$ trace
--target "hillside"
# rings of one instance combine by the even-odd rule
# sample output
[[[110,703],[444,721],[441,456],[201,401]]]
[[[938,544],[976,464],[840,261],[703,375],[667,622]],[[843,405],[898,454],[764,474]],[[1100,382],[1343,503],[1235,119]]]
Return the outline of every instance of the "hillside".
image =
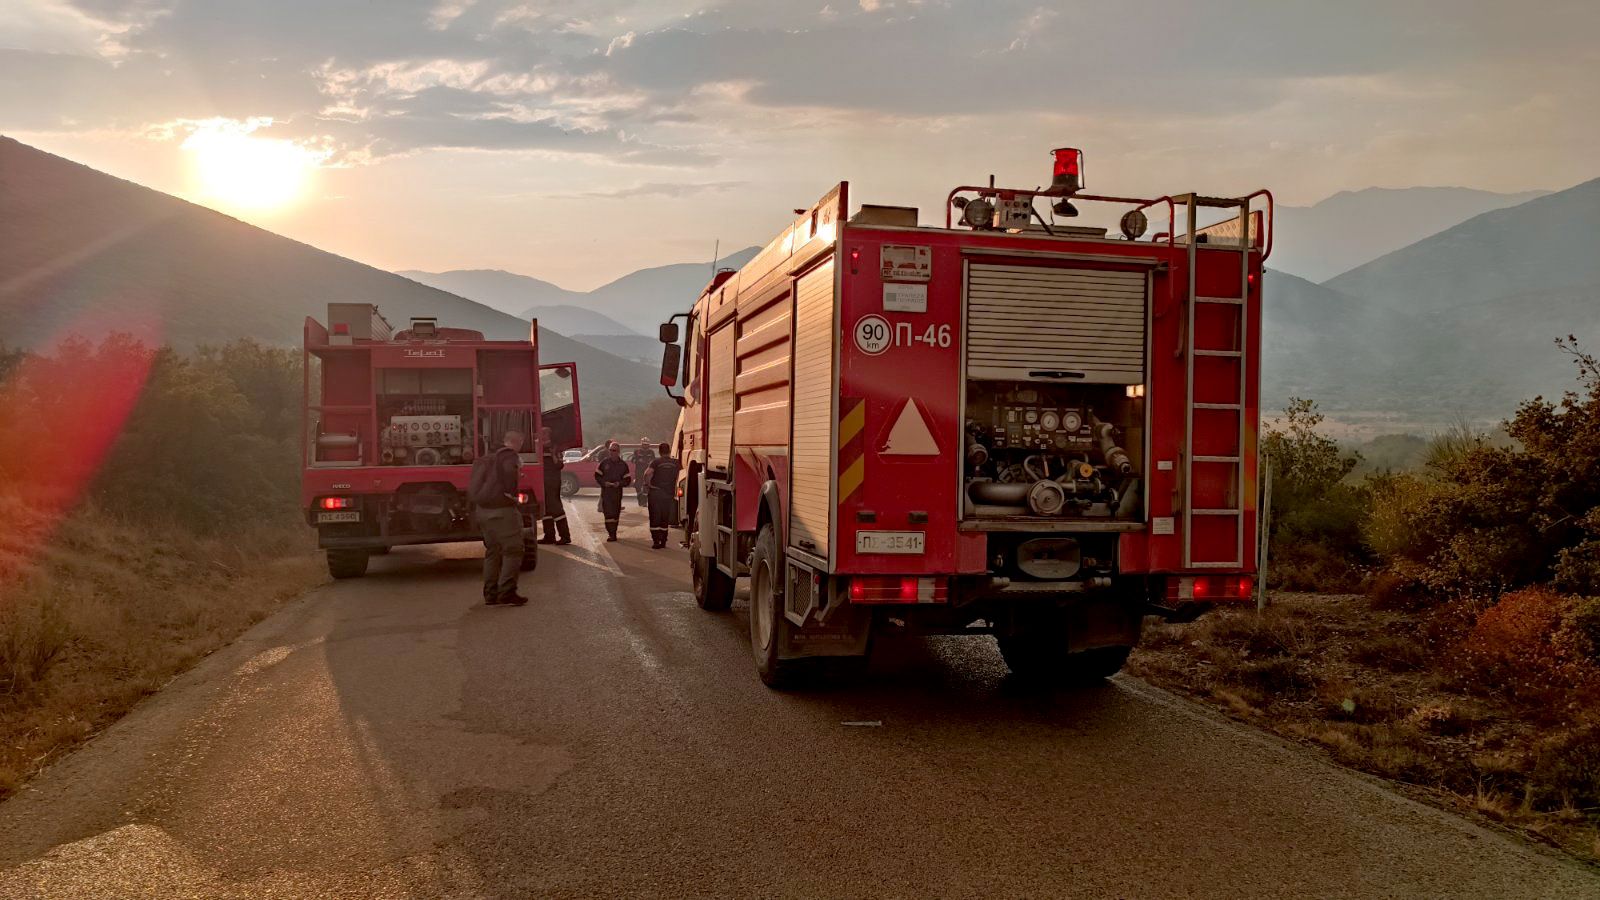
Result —
[[[1268,396],[1282,396],[1291,388],[1333,410],[1398,413],[1414,424],[1439,425],[1458,420],[1492,422],[1507,415],[1518,401],[1537,394],[1556,395],[1574,384],[1572,362],[1551,344],[1555,338],[1574,333],[1591,350],[1600,346],[1600,256],[1593,251],[1600,228],[1600,179],[1507,209],[1490,211],[1317,286],[1279,273],[1267,281]],[[1324,313],[1333,307],[1342,310],[1330,320]]]
[[[465,269],[440,272],[430,272],[419,270],[401,270],[398,274],[426,285],[450,292],[506,313],[519,316],[531,307],[567,307],[580,308],[582,293],[567,290],[552,283],[528,276],[496,269]]]
[[[584,305],[624,323],[643,333],[653,334],[657,325],[676,313],[686,312],[710,279],[712,272],[709,263],[681,263],[638,270],[600,287],[586,294]],[[753,246],[724,256],[717,261],[717,267],[741,267],[757,254],[761,248]]]
[[[710,278],[710,263],[680,263],[638,270],[588,292],[571,291],[533,277],[499,270],[454,270],[434,273],[410,269],[399,274],[526,318],[537,316],[541,321],[560,322],[568,327],[552,326],[566,334],[655,336],[656,326],[675,313],[685,311]],[[721,257],[717,266],[740,267],[760,250],[755,246]],[[559,318],[549,318],[552,307],[560,309]]]
[[[1278,206],[1273,267],[1317,283],[1451,227],[1487,211],[1514,206],[1544,194],[1538,191],[1506,194],[1454,187],[1371,188],[1357,191],[1343,191],[1308,207]]]
[[[94,338],[118,330],[182,347],[246,337],[273,343],[298,344],[305,315],[323,317],[329,300],[376,302],[390,321],[402,325],[412,316],[437,316],[442,324],[477,329],[494,338],[515,339],[527,336],[526,320],[251,226],[230,217],[37,150],[7,138],[0,138],[0,307],[7,323],[2,341],[12,346],[42,346],[74,333]],[[545,360],[578,362],[586,403],[594,412],[651,398],[656,393],[654,372],[545,329],[540,338]]]

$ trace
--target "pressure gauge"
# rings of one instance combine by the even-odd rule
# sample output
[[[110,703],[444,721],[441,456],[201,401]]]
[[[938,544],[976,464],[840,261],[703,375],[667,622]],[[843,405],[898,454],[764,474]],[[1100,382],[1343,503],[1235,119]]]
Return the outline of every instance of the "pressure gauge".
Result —
[[[1048,431],[1056,431],[1060,425],[1060,418],[1056,412],[1052,411],[1047,411],[1042,414],[1040,422],[1043,430]]]
[[[1037,411],[1032,409],[1025,411],[1024,418],[1025,423],[1032,425],[1038,422],[1039,415]]]
[[[1082,424],[1081,418],[1077,412],[1073,411],[1067,411],[1062,417],[1061,426],[1065,431],[1077,433],[1080,429]]]

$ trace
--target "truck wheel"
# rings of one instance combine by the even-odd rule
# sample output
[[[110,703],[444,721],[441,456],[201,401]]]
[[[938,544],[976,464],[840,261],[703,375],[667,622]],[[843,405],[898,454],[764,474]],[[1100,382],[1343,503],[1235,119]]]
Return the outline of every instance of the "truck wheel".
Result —
[[[997,638],[1000,651],[1007,665],[1016,676],[1026,680],[1091,686],[1119,672],[1133,649],[1127,646],[1100,647],[1078,652],[1067,652],[1065,635],[1057,630],[1044,628],[1039,631]]]
[[[1066,655],[1067,677],[1071,682],[1081,684],[1092,684],[1110,677],[1120,671],[1126,662],[1133,648],[1126,646],[1109,646],[1096,648]]]
[[[779,688],[790,686],[796,679],[799,660],[780,659],[780,649],[786,641],[791,625],[784,613],[782,558],[778,550],[775,532],[770,523],[760,528],[751,559],[750,631],[752,651],[761,680],[770,687]]]
[[[578,493],[580,486],[577,476],[569,473],[562,473],[560,480],[560,495],[563,497],[570,497],[574,496]]]
[[[527,573],[535,571],[538,563],[538,545],[536,541],[524,538],[523,553],[520,565],[520,572]]]
[[[328,550],[326,554],[328,568],[331,576],[336,579],[345,579],[362,577],[367,571],[369,559],[369,552],[362,550]]]
[[[724,611],[730,608],[735,594],[735,580],[717,568],[714,558],[700,555],[697,534],[691,541],[690,551],[692,570],[693,593],[698,607],[707,611]]]

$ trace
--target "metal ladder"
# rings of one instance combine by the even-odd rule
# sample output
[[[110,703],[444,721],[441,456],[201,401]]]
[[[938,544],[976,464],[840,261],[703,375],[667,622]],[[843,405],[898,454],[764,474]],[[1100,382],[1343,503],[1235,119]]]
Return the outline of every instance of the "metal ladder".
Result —
[[[1187,274],[1183,352],[1185,360],[1185,428],[1183,442],[1182,501],[1183,516],[1182,563],[1185,568],[1242,569],[1245,560],[1244,467],[1247,434],[1245,416],[1247,376],[1249,262],[1252,243],[1250,232],[1250,198],[1215,198],[1191,194],[1176,195],[1173,199],[1186,207]],[[1213,252],[1238,251],[1240,262],[1240,296],[1202,296],[1197,294],[1197,265],[1200,248],[1197,219],[1200,208],[1237,209],[1238,243],[1207,244],[1206,249]],[[1195,455],[1194,448],[1195,410],[1233,410],[1238,427],[1232,455]],[[1236,391],[1231,402],[1195,402],[1195,361],[1197,357],[1217,357],[1238,359]],[[1232,349],[1196,346],[1196,310],[1202,304],[1219,304],[1239,307]],[[1232,517],[1235,527],[1234,553],[1232,559],[1194,561],[1194,519],[1202,516],[1213,521]],[[1195,509],[1192,496],[1196,464],[1226,464],[1231,468],[1231,482],[1226,494],[1231,499],[1228,507]],[[1225,225],[1227,219],[1208,228]]]

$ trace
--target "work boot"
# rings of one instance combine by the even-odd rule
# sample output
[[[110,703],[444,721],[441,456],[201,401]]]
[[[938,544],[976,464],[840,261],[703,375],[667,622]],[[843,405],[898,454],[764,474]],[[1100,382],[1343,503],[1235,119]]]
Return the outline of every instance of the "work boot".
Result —
[[[561,538],[554,543],[557,545],[567,545],[572,543],[572,540],[569,536]]]
[[[537,544],[548,545],[556,544],[557,540],[551,536],[545,536],[538,539]]]
[[[500,605],[504,603],[504,600],[497,596],[487,596],[486,594],[484,601],[486,606]]]
[[[522,606],[529,602],[530,599],[517,593],[513,593],[499,599],[498,603],[502,605]]]

